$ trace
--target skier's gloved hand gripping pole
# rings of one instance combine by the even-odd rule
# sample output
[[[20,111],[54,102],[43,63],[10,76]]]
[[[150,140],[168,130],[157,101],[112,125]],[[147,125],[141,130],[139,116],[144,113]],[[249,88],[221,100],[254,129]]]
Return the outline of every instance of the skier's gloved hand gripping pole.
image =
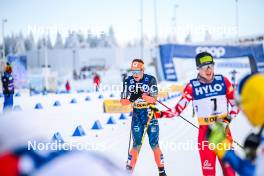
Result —
[[[169,110],[165,112],[168,113],[167,118],[171,118],[175,116],[179,116],[180,118],[184,120],[197,129],[199,129],[199,127],[194,124],[179,114],[172,111],[172,109],[160,101],[157,100],[157,102],[161,104],[163,106]],[[242,149],[245,150],[245,149],[241,144],[234,140],[233,141],[234,143]],[[170,111],[171,113],[169,116]],[[227,117],[226,117],[227,119],[229,118]],[[162,113],[161,116],[162,118]],[[231,120],[230,121],[231,123]]]

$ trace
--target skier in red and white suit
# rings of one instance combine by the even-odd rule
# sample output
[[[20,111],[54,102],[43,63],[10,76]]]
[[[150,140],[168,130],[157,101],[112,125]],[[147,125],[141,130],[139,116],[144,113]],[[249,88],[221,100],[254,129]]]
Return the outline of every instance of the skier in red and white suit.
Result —
[[[234,96],[234,90],[229,80],[225,77],[221,75],[214,75],[214,63],[212,55],[206,52],[202,52],[196,56],[196,64],[198,72],[199,72],[197,78],[190,81],[185,88],[182,96],[179,102],[176,104],[175,109],[162,112],[163,117],[169,118],[180,115],[182,111],[186,108],[190,101],[192,101],[194,110],[197,117],[199,125],[198,144],[199,151],[202,168],[203,176],[215,176],[215,164],[216,156],[213,150],[210,150],[208,146],[208,142],[206,138],[206,133],[209,126],[214,124],[216,121],[220,121],[227,125],[227,139],[232,142],[232,138],[230,130],[228,127],[228,123],[236,116],[239,110],[235,105]],[[222,167],[223,172],[224,176],[231,176],[236,175],[234,171],[228,164],[223,162],[219,160]]]

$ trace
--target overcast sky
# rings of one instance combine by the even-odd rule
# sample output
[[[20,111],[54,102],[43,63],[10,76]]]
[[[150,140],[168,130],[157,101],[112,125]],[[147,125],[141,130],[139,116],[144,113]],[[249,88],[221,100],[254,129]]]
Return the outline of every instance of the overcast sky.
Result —
[[[5,25],[5,30],[6,34],[16,33],[21,32],[25,33],[33,29],[35,37],[41,36],[43,30],[49,29],[53,41],[58,29],[66,36],[68,29],[81,29],[86,35],[89,28],[93,34],[99,34],[103,31],[107,31],[109,26],[113,26],[117,40],[121,43],[140,37],[140,0],[0,0],[0,19],[6,18],[8,21]],[[187,34],[191,32],[193,36],[193,41],[199,41],[203,40],[205,31],[209,30],[214,39],[219,39],[225,37],[235,37],[236,33],[236,4],[235,0],[157,0],[157,11],[158,33],[159,37],[164,38],[174,31],[175,24],[172,19],[175,17],[175,4],[179,4],[176,10],[176,17],[177,37],[179,42],[183,41]],[[247,35],[260,34],[264,33],[264,0],[238,0],[239,18],[239,34],[242,36]],[[143,0],[143,7],[144,11],[143,16],[144,36],[153,37],[155,29],[154,20],[154,0]]]

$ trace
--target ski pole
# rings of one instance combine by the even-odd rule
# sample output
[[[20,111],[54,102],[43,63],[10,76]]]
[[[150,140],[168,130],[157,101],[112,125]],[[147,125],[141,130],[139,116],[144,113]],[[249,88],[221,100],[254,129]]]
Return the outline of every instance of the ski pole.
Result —
[[[170,110],[172,109],[160,101],[158,100],[156,100],[158,103],[165,107],[169,110]]]
[[[131,121],[131,125],[129,138],[128,149],[128,155],[129,155],[131,144],[132,128],[132,119]],[[133,112],[131,113],[133,114]],[[133,115],[131,116],[133,117]]]
[[[149,127],[151,121],[154,115],[154,112],[152,111],[150,116],[147,122],[147,124],[144,130],[144,132],[141,140],[141,144],[139,150],[139,152],[143,144],[145,136]]]
[[[198,127],[194,124],[185,118],[180,115],[178,115],[178,116],[190,124],[197,129],[199,129],[199,127]]]
[[[198,129],[199,129],[197,126],[185,118],[180,115],[178,115],[178,116],[187,122],[194,127]],[[169,110],[171,110],[171,108],[166,105],[158,100],[156,101],[165,107]]]
[[[182,116],[180,115],[178,115],[178,116],[190,124],[197,129],[199,129],[199,127],[194,124]],[[234,140],[233,141],[234,143],[242,149],[245,150],[245,149],[241,144]],[[161,102],[157,100],[157,102],[164,106],[165,107],[169,110],[170,110],[172,109],[168,107],[168,106]]]

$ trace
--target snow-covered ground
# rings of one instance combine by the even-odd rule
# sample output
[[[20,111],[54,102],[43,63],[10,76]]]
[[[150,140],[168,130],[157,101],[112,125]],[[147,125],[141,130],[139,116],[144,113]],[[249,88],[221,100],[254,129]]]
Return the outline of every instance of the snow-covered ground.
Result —
[[[12,112],[22,119],[21,126],[26,126],[29,124],[36,127],[32,134],[42,134],[46,139],[50,140],[55,132],[59,132],[62,136],[65,142],[80,142],[78,143],[93,145],[97,151],[108,156],[117,162],[120,166],[125,167],[125,163],[127,159],[127,152],[131,118],[126,113],[127,120],[119,120],[120,114],[107,114],[103,113],[103,99],[98,99],[98,95],[102,94],[105,98],[109,98],[110,94],[113,93],[114,95],[113,99],[118,99],[120,92],[112,92],[107,91],[102,93],[83,93],[59,94],[55,94],[28,96],[25,92],[19,97],[14,97],[14,105],[20,105],[23,111],[18,111]],[[202,175],[201,171],[198,151],[194,147],[197,140],[197,130],[180,118],[164,119],[159,120],[160,128],[160,144],[164,154],[166,170],[169,176],[176,175],[180,175],[193,176]],[[146,138],[139,156],[135,171],[138,176],[154,175],[158,175],[157,169],[155,165],[153,154],[148,143],[148,139]],[[241,144],[246,135],[250,132],[251,128],[244,116],[240,114],[232,123],[231,128],[234,139]],[[197,124],[196,119],[192,117],[192,110],[190,105],[184,112],[182,116],[194,123]],[[86,134],[85,136],[77,137],[71,136],[78,125],[82,126]],[[101,130],[92,130],[91,127],[96,120],[100,121],[103,127]],[[173,107],[177,101],[179,97],[163,102],[167,105]],[[106,122],[110,116],[113,116],[117,123],[113,125],[107,125]],[[35,103],[41,103],[44,109],[34,109]],[[57,99],[62,105],[54,108],[53,104]],[[74,97],[77,101],[76,105],[69,103]],[[222,175],[219,165],[217,167],[217,175]],[[91,99],[89,102],[84,100],[88,95]],[[237,152],[242,153],[240,148],[236,147]],[[3,102],[3,98],[0,98],[0,106]],[[30,119],[36,119],[33,123]],[[187,145],[191,146],[189,149]]]

